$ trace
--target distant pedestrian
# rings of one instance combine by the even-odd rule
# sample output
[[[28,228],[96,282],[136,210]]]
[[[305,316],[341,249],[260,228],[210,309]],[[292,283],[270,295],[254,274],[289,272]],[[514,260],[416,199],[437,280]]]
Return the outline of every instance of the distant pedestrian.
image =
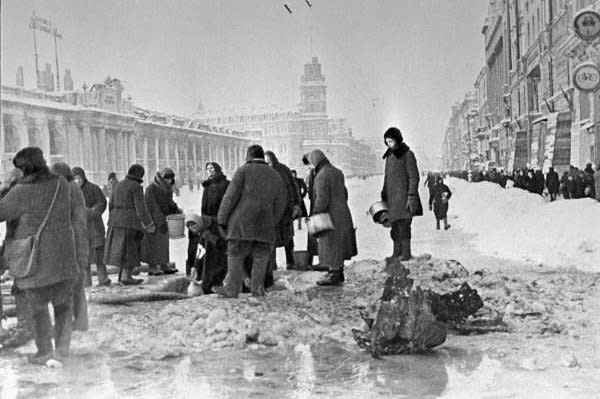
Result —
[[[88,252],[86,233],[87,220],[82,195],[71,187],[66,180],[51,173],[43,156],[42,150],[36,147],[26,147],[16,153],[13,159],[14,166],[23,172],[23,177],[0,201],[0,221],[7,221],[6,239],[3,256],[15,278],[14,283],[19,290],[24,290],[32,315],[34,335],[37,351],[35,355],[29,357],[29,361],[36,364],[44,364],[51,358],[63,359],[69,355],[73,318],[73,287],[80,275],[80,265],[87,263]],[[40,231],[36,255],[31,262],[20,262],[32,254],[20,250],[15,240],[22,240],[32,236]],[[53,330],[48,306],[50,302],[53,306],[54,326]],[[52,336],[56,344],[53,349]]]
[[[321,286],[338,285],[344,282],[344,260],[348,260],[357,254],[355,231],[352,218],[348,204],[348,193],[343,172],[330,163],[328,159],[321,150],[315,149],[308,154],[307,158],[313,166],[315,171],[314,184],[314,204],[311,208],[311,217],[318,214],[328,214],[334,226],[333,230],[321,232],[317,237],[319,259],[321,266],[327,266],[329,271],[325,277],[316,283]]]
[[[540,169],[538,169],[533,173],[532,184],[532,189],[533,191],[541,196],[543,195],[545,185],[545,181],[543,173]]]
[[[598,168],[594,174],[595,190],[595,196],[596,200],[600,201],[600,167],[598,167]]]
[[[429,171],[425,180],[424,185],[428,188],[429,196],[429,208],[430,212],[432,210],[433,196],[433,189],[436,183],[436,178],[433,173],[433,172]]]
[[[449,201],[452,193],[448,186],[444,184],[442,176],[436,178],[436,182],[433,188],[433,196],[430,200],[429,208],[433,210],[436,220],[436,229],[439,230],[440,228],[440,222],[443,221],[444,225],[444,231],[451,227],[448,223],[447,218],[447,214],[449,206]]]
[[[144,195],[144,199],[147,209],[151,216],[155,228],[155,232],[146,232],[142,241],[141,252],[141,261],[148,263],[149,266],[148,275],[153,276],[165,274],[175,274],[178,270],[170,264],[169,249],[169,237],[167,217],[172,214],[177,214],[182,212],[173,200],[173,196],[175,184],[175,174],[173,170],[169,168],[164,168],[154,176],[152,183],[146,189]]]
[[[244,272],[244,261],[248,256],[252,256],[251,291],[253,296],[263,296],[266,272],[272,249],[276,242],[278,227],[287,205],[286,198],[286,187],[280,175],[265,162],[263,148],[258,145],[252,145],[247,149],[246,163],[236,170],[227,189],[218,211],[218,223],[221,234],[227,239],[228,263],[228,271],[223,287],[214,288],[218,293],[227,297],[237,297],[241,289]]]
[[[406,144],[399,129],[391,126],[384,134],[385,143],[388,148],[383,157],[385,161],[385,167],[384,184],[381,195],[381,199],[388,204],[388,221],[391,225],[391,237],[394,242],[393,256],[398,257],[402,260],[410,260],[412,256],[411,251],[411,225],[413,216],[423,216],[423,209],[418,192],[419,182],[419,174],[415,155]]]
[[[593,168],[591,163],[588,163],[585,168],[583,172],[584,191],[585,197],[595,198],[595,193],[594,174],[595,172]]]
[[[560,190],[562,194],[564,199],[570,199],[571,197],[572,187],[573,183],[572,182],[572,178],[567,171],[565,171],[562,176],[560,182]]]
[[[134,285],[139,284],[144,281],[132,277],[133,269],[140,266],[140,247],[145,232],[155,232],[155,226],[145,204],[142,186],[143,178],[145,172],[143,166],[134,163],[129,169],[126,178],[119,182],[112,193],[109,203],[109,216],[105,252],[105,264],[118,265],[120,269],[119,274],[119,281],[125,285]]]
[[[548,172],[546,175],[545,184],[549,194],[552,201],[556,200],[556,197],[559,191],[559,187],[560,185],[558,173],[554,171],[554,167],[550,167]]]
[[[293,254],[294,250],[294,231],[293,220],[301,215],[300,199],[294,178],[289,168],[285,164],[281,163],[272,151],[265,151],[265,161],[279,174],[283,181],[286,189],[284,194],[287,204],[286,208],[278,227],[278,236],[273,249],[270,263],[273,270],[277,270],[276,248],[280,247],[284,247],[286,260],[286,269],[292,269],[295,267]]]

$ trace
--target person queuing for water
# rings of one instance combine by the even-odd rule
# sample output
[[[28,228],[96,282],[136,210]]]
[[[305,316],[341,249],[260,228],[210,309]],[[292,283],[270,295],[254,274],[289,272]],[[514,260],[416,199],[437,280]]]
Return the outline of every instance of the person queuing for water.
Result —
[[[302,159],[303,164],[307,167],[308,171],[306,178],[307,194],[309,201],[309,208],[308,215],[312,214],[313,210],[314,202],[314,182],[315,170],[313,166],[309,161],[306,154]],[[313,261],[314,257],[318,255],[318,244],[317,240],[315,236],[307,232],[307,250],[308,254],[307,265],[308,266],[314,269],[320,269],[320,264],[319,266],[313,265]]]
[[[433,172],[429,171],[425,180],[424,185],[428,188],[429,196],[429,208],[430,212],[432,209],[432,205],[433,201],[432,202],[433,194],[433,190],[434,186],[436,183],[436,178],[433,173]]]
[[[555,201],[557,195],[559,191],[559,177],[557,172],[555,172],[554,168],[550,167],[546,175],[545,184],[547,190],[550,196],[551,201]]]
[[[88,331],[88,320],[87,299],[85,291],[86,281],[87,275],[91,276],[86,268],[90,267],[87,259],[84,263],[80,264],[80,275],[73,288],[73,329],[80,331]],[[79,185],[75,182],[72,170],[68,164],[63,162],[56,162],[51,167],[51,172],[58,176],[63,177],[69,184],[71,189],[81,196],[81,201],[85,204],[85,197]],[[88,245],[90,238],[89,222],[87,219],[85,227],[87,240],[80,245]],[[90,252],[92,249],[88,248],[88,260],[92,255]],[[86,206],[86,217],[88,215]]]
[[[451,227],[448,223],[447,218],[450,197],[452,196],[452,193],[448,186],[444,184],[442,176],[438,176],[435,184],[433,188],[433,196],[430,200],[429,205],[429,209],[433,209],[434,214],[436,219],[436,229],[440,231],[440,222],[443,221],[445,231]]]
[[[248,256],[252,256],[251,285],[251,291],[253,296],[263,296],[268,263],[277,237],[277,231],[287,205],[287,189],[284,182],[278,173],[265,162],[263,148],[259,145],[252,145],[247,148],[246,163],[236,170],[227,189],[218,211],[218,223],[221,234],[227,239],[228,269],[223,287],[215,287],[216,292],[225,297],[237,297],[241,289],[243,279],[244,261]]]
[[[115,187],[118,182],[118,180],[115,172],[109,172],[107,180],[107,184],[105,184],[103,188],[103,192],[106,198],[110,199],[111,194],[114,190]]]
[[[295,269],[293,252],[294,250],[294,227],[293,225],[294,219],[301,217],[300,197],[291,171],[285,164],[281,163],[272,151],[265,151],[265,160],[281,177],[285,184],[286,188],[287,206],[285,210],[284,215],[278,226],[278,236],[272,252],[270,263],[270,267],[273,271],[277,269],[276,248],[280,247],[284,247],[286,260],[286,269]]]
[[[230,182],[224,174],[220,165],[216,162],[208,162],[206,165],[206,170],[208,177],[202,184],[203,189],[201,205],[201,215],[210,219],[211,223],[208,227],[208,233],[201,238],[200,242],[206,250],[198,276],[202,281],[202,288],[205,293],[212,293],[212,286],[221,285],[227,272],[227,244],[224,238],[219,236],[217,219],[219,208]]]
[[[8,330],[7,334],[5,334],[0,342],[3,348],[10,348],[22,346],[29,342],[33,337],[33,330],[31,316],[31,312],[28,305],[25,291],[18,288],[16,284],[12,284],[11,291],[11,295],[14,296],[16,319],[16,325]],[[14,168],[6,179],[1,182],[0,187],[0,200],[23,178],[22,169]],[[11,278],[7,262],[3,259],[0,263],[0,270],[2,277],[0,280],[3,282]]]
[[[328,266],[328,274],[316,283],[321,286],[333,286],[342,284],[345,280],[344,271],[344,260],[348,260],[357,254],[355,231],[348,203],[348,193],[343,172],[332,164],[320,149],[315,149],[306,156],[308,160],[313,166],[315,171],[314,182],[314,205],[311,205],[311,217],[321,214],[328,214],[333,224],[333,230],[322,231],[317,235],[318,247],[318,254],[321,266]]]
[[[33,329],[37,352],[28,358],[31,363],[44,364],[53,357],[63,359],[69,356],[73,319],[73,288],[81,273],[80,266],[88,261],[87,230],[87,219],[82,193],[72,187],[65,179],[50,172],[40,147],[26,147],[16,153],[13,159],[14,166],[23,172],[23,177],[0,201],[0,221],[7,221],[7,227],[3,258],[14,278],[14,283],[19,290],[24,290],[31,313]],[[54,327],[53,332],[48,306],[51,302],[53,307]]]
[[[109,215],[104,260],[106,264],[119,266],[119,282],[124,285],[135,285],[143,283],[142,279],[133,278],[133,270],[140,266],[140,247],[145,232],[151,233],[155,231],[155,226],[145,204],[142,186],[143,178],[145,172],[143,167],[138,164],[134,164],[129,168],[127,176],[116,185],[109,201]]]
[[[173,196],[175,183],[175,174],[173,170],[169,168],[164,168],[156,173],[150,185],[146,188],[144,196],[145,204],[151,216],[155,228],[155,232],[145,232],[141,248],[141,260],[149,265],[148,276],[154,276],[168,274],[175,274],[178,270],[170,263],[169,242],[169,236],[167,220],[167,215],[183,213],[182,211],[173,200]]]
[[[594,178],[595,198],[596,200],[600,201],[600,168],[599,166],[593,176]]]
[[[297,225],[299,230],[303,229],[302,228],[302,220],[308,216],[308,213],[304,202],[304,198],[306,197],[308,189],[304,179],[298,177],[296,169],[291,171],[291,172],[295,182],[297,191],[297,195],[299,196],[299,204],[301,208],[301,213],[297,220]]]
[[[419,173],[415,156],[403,139],[401,132],[397,127],[390,127],[384,134],[384,139],[387,149],[383,157],[385,161],[384,183],[381,195],[382,201],[387,203],[388,209],[387,220],[380,221],[391,224],[391,237],[394,243],[393,256],[398,257],[402,260],[411,260],[411,226],[413,216],[423,216],[423,210],[418,191],[419,183]]]
[[[591,163],[587,163],[585,168],[583,172],[583,183],[585,187],[584,192],[585,197],[595,198],[596,192],[594,181],[594,174],[595,172]]]
[[[106,198],[100,187],[89,181],[83,168],[79,167],[73,167],[72,172],[74,181],[80,188],[84,196],[86,208],[88,224],[89,248],[90,257],[88,262],[85,266],[85,286],[91,286],[92,282],[91,269],[90,265],[95,263],[97,272],[98,286],[106,286],[111,284],[104,261],[105,236],[106,232],[102,216],[107,207],[107,203]]]

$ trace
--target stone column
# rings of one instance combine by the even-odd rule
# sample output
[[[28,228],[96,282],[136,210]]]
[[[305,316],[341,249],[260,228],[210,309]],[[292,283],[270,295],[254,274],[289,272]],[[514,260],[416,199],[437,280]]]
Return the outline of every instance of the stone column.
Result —
[[[160,142],[158,136],[158,135],[153,139],[155,140],[155,144],[154,148],[155,150],[156,168],[159,169],[160,169],[160,152],[159,148]],[[146,172],[149,176],[153,176],[156,171],[148,171]]]
[[[193,171],[192,176],[191,176],[195,183],[198,173],[198,163],[197,144],[197,140],[193,138],[192,142],[193,148],[192,146],[193,152]]]
[[[128,133],[129,151],[129,158],[125,166],[125,171],[126,173],[130,165],[135,163],[137,159],[136,146],[136,137],[134,131],[129,131]]]
[[[145,135],[144,134],[143,141],[143,159],[142,163],[145,171],[148,173],[149,162],[148,155],[148,137]]]
[[[99,159],[99,163],[98,167],[99,171],[99,174],[107,176],[108,172],[111,172],[112,165],[108,165],[108,161],[106,143],[106,134],[107,136],[106,128],[103,126],[98,129],[98,153],[100,154]],[[102,178],[99,182],[103,182]],[[113,172],[117,172],[116,170]]]
[[[92,162],[92,142],[91,129],[88,124],[83,124],[82,127],[83,151],[82,151],[83,159],[82,163],[85,170],[91,170],[93,165]]]
[[[183,177],[187,179],[189,172],[189,162],[188,151],[188,147],[190,144],[187,140],[187,138],[184,138],[184,144],[182,148],[184,152],[184,160]],[[179,157],[178,155],[178,159],[179,161]],[[178,168],[179,170],[179,165]]]

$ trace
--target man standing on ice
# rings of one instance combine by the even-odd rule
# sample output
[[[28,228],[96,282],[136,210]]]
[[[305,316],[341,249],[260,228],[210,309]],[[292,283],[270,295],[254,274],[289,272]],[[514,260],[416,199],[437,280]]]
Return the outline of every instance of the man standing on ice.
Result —
[[[405,260],[411,260],[411,225],[413,216],[423,216],[423,209],[418,192],[419,178],[419,173],[415,156],[408,146],[403,142],[403,138],[399,129],[391,126],[384,134],[384,142],[388,148],[383,157],[385,161],[384,184],[381,194],[382,201],[386,202],[388,207],[387,223],[391,224],[391,237],[394,243],[393,256]]]

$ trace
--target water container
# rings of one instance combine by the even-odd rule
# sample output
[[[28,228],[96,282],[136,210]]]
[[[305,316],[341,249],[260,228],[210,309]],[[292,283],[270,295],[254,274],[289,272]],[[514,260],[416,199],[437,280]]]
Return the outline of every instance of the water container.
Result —
[[[185,238],[185,216],[182,214],[173,214],[167,216],[168,231],[170,239],[176,239]]]

